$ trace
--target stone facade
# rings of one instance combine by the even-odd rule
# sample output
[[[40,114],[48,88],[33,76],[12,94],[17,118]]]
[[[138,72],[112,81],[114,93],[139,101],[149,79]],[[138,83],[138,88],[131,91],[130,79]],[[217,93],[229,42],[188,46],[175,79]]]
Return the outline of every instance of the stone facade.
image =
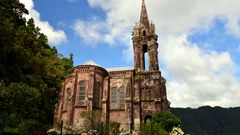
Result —
[[[153,113],[164,111],[169,111],[169,101],[167,100],[166,89],[165,85],[166,81],[161,75],[158,64],[158,45],[157,41],[158,37],[155,32],[155,25],[149,22],[146,7],[143,0],[140,21],[133,29],[132,37],[134,53],[134,68],[112,68],[106,69],[98,65],[91,61],[89,61],[74,68],[73,73],[66,78],[59,95],[59,100],[56,106],[55,116],[54,117],[55,123],[62,121],[68,125],[77,126],[79,122],[84,120],[81,117],[80,113],[84,111],[94,111],[96,110],[102,112],[98,119],[105,124],[111,121],[115,121],[121,123],[121,128],[128,130],[131,128],[138,129],[140,123],[145,121],[152,116]],[[148,70],[144,69],[146,65],[145,60],[145,54],[148,53]]]

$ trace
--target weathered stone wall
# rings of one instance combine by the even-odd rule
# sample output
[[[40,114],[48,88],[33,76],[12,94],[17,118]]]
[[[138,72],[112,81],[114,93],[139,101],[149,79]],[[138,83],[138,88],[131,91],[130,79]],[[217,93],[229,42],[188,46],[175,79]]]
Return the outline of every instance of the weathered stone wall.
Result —
[[[114,108],[114,109],[110,107],[109,116],[110,114],[110,121],[113,121],[121,123],[121,128],[127,130],[131,129],[130,128],[131,118],[131,106],[132,106],[131,102],[133,78],[134,78],[133,76],[134,72],[132,71],[116,71],[114,72],[110,72],[110,89],[109,96],[110,96],[109,100],[111,101],[111,91],[113,87],[119,88],[123,86],[124,86],[125,90],[125,97],[124,102],[125,100],[125,104],[124,108]],[[110,105],[111,107],[111,103],[110,101]],[[119,95],[118,96],[119,98]]]
[[[159,111],[169,111],[169,106],[168,101],[166,97],[166,89],[165,85],[166,81],[161,75],[160,71],[147,71],[135,72],[135,70],[123,71],[113,71],[108,73],[104,70],[98,67],[94,66],[86,67],[79,67],[74,71],[72,75],[67,78],[64,83],[59,96],[58,110],[56,110],[55,121],[59,123],[62,119],[66,123],[76,127],[82,119],[80,115],[81,111],[89,111],[96,110],[101,111],[101,121],[106,124],[110,121],[113,121],[121,123],[121,128],[126,130],[130,130],[130,124],[133,123],[136,130],[137,130],[141,121],[143,122],[147,117],[151,117],[152,114]],[[116,87],[117,89],[123,86],[125,87],[124,100],[125,104],[123,108],[111,108],[111,88]],[[79,82],[84,80],[87,83],[86,88],[86,92],[85,105],[80,107],[77,103],[80,89]],[[95,108],[93,106],[93,92],[94,92],[96,83],[101,83],[100,96],[100,101],[99,107]],[[66,95],[69,88],[71,95],[69,99],[70,100],[66,100]],[[69,102],[66,109],[64,108],[66,102]]]
[[[101,83],[100,96],[99,103],[101,104],[102,95],[103,91],[102,90],[104,86],[104,79],[107,75],[108,74],[106,70],[100,67],[94,66],[79,66],[74,69],[74,70],[72,74],[67,78],[63,84],[61,91],[59,95],[59,101],[56,108],[57,109],[55,115],[55,122],[58,123],[62,120],[69,125],[73,125],[76,124],[77,120],[80,119],[80,112],[85,111],[89,111],[93,110],[92,99],[93,101],[93,92],[95,88],[95,84],[98,82]],[[86,87],[85,104],[80,106],[78,103],[79,96],[80,82],[82,81],[86,81]],[[102,109],[100,104],[98,109]]]

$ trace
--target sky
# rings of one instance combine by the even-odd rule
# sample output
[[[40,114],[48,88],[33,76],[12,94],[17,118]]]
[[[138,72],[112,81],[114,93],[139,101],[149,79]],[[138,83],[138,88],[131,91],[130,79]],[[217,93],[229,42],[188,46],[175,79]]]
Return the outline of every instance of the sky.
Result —
[[[207,105],[214,106],[231,107],[240,106],[240,7],[240,0],[145,0],[148,12],[149,19],[156,25],[156,29],[158,36],[159,50],[159,64],[162,75],[167,81],[167,95],[172,107],[197,107]],[[71,52],[74,56],[74,65],[76,66],[88,60],[92,60],[103,67],[125,67],[133,66],[133,51],[131,37],[131,33],[135,24],[139,22],[141,6],[141,0],[33,0],[20,0],[26,7],[30,11],[26,18],[34,18],[36,25],[40,27],[42,32],[48,36],[48,42],[51,46],[55,46],[60,53],[67,58]]]

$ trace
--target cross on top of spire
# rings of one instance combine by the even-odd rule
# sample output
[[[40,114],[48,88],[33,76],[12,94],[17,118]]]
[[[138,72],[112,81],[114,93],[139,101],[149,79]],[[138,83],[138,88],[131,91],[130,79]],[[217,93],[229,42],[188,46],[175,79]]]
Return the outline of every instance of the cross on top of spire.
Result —
[[[147,11],[145,3],[145,0],[142,0],[142,5],[140,19],[140,24],[141,24],[146,28],[148,29],[149,27],[149,23]]]

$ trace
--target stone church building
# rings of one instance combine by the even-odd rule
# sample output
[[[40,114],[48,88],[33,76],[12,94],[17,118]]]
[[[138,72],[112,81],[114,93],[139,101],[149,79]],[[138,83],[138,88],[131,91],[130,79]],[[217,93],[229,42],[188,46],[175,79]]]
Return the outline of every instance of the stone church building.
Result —
[[[61,121],[70,125],[77,126],[77,123],[82,119],[80,113],[84,111],[100,111],[99,120],[105,124],[111,121],[115,121],[121,123],[121,128],[126,130],[138,128],[140,122],[144,122],[154,114],[154,113],[162,111],[169,111],[169,101],[167,100],[166,89],[165,85],[166,81],[161,75],[158,63],[158,42],[157,44],[158,37],[155,32],[155,25],[149,22],[149,21],[145,4],[143,0],[141,9],[140,22],[133,28],[132,37],[132,44],[134,52],[134,67],[124,67],[110,68],[106,69],[96,64],[92,61],[88,61],[74,68],[72,74],[68,76],[64,82],[59,95],[59,100],[56,106],[54,120],[56,124]],[[148,59],[148,70],[145,69],[145,59]],[[146,55],[149,58],[145,58]]]

